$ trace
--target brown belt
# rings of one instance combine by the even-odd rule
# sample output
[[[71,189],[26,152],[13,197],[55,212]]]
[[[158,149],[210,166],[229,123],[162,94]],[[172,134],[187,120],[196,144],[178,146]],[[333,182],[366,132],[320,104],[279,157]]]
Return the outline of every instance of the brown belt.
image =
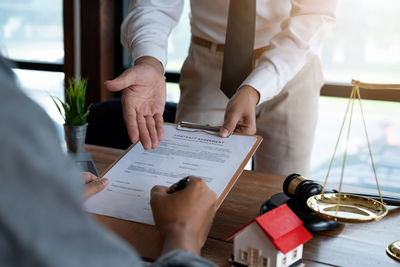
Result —
[[[224,50],[224,44],[216,44],[207,40],[196,36],[192,36],[191,40],[192,42],[193,43],[207,48],[211,50],[211,49],[215,49],[216,51],[223,52]],[[256,59],[260,57],[264,52],[269,50],[271,48],[270,45],[268,45],[254,50],[253,55],[254,58]]]

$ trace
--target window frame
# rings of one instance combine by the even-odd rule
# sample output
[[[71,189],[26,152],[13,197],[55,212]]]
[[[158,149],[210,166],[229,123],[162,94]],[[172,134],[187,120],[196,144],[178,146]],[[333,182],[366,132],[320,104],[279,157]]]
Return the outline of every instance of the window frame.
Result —
[[[31,70],[41,71],[60,72],[64,72],[64,64],[58,63],[37,62],[25,61],[14,60],[9,58],[6,59],[14,65],[16,66],[14,67],[18,69]]]

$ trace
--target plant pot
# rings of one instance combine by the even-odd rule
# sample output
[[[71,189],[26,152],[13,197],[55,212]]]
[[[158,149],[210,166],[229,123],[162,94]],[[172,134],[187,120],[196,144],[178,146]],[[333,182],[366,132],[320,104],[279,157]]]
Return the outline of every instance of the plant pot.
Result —
[[[86,135],[87,127],[88,123],[86,123],[86,124],[78,126],[74,126],[64,125],[65,137],[67,145],[68,152],[84,152],[84,150]]]

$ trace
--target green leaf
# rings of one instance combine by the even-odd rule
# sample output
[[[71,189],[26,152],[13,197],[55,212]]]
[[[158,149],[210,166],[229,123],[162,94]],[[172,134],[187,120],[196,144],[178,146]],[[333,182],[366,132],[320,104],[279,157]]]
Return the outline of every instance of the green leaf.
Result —
[[[87,85],[87,79],[77,78],[70,78],[68,81],[68,85],[65,89],[65,93],[66,97],[64,102],[56,97],[51,97],[58,110],[63,117],[66,125],[82,125],[86,123],[86,119],[88,115],[90,110],[91,104],[85,109],[85,100]],[[61,108],[64,112],[63,115]]]
[[[61,110],[60,105],[55,101],[58,100],[62,105],[62,101],[57,97],[53,96],[51,96],[53,102],[56,106],[60,114],[64,120],[65,122],[65,116],[63,112]]]

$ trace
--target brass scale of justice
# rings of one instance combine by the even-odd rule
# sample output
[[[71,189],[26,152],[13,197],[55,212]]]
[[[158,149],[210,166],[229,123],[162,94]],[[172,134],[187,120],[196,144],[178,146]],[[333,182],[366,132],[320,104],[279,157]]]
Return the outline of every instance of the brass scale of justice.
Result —
[[[347,223],[359,223],[377,221],[384,217],[389,212],[383,200],[377,176],[371,148],[366,126],[363,109],[361,103],[360,88],[367,89],[400,89],[400,84],[378,84],[362,83],[356,80],[352,80],[353,87],[349,99],[332,158],[329,165],[328,170],[321,193],[310,197],[307,201],[307,206],[314,212],[324,219]],[[355,194],[341,193],[344,170],[346,162],[348,146],[354,107],[356,100],[358,101],[363,123],[364,130],[367,141],[371,163],[374,174],[378,192],[379,192],[380,201],[361,196]],[[325,189],[332,165],[343,132],[344,126],[350,110],[345,147],[338,192],[332,193],[325,193]],[[388,245],[386,250],[388,254],[396,260],[400,261],[400,239]]]

